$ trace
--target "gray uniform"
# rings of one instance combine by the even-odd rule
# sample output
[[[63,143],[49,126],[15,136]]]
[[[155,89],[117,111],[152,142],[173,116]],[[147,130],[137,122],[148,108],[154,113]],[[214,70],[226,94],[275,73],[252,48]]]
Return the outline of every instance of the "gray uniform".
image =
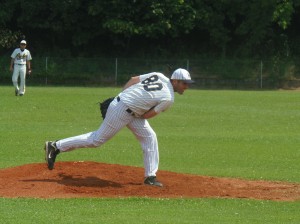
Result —
[[[119,131],[126,126],[131,130],[139,141],[143,150],[144,158],[145,177],[151,176],[155,176],[158,169],[159,159],[158,144],[156,135],[146,119],[141,118],[141,116],[152,108],[154,108],[155,112],[159,113],[169,108],[174,103],[174,89],[169,79],[162,74],[154,72],[142,75],[139,76],[140,82],[127,88],[116,97],[111,103],[107,112],[106,117],[98,130],[81,135],[60,140],[56,142],[57,148],[62,152],[69,151],[78,148],[88,147],[88,148],[101,146],[103,144],[115,135]]]

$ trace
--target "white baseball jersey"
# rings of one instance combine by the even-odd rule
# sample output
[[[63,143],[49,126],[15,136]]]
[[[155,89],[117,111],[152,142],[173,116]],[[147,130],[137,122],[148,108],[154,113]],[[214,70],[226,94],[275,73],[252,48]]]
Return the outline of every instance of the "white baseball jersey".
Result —
[[[26,62],[27,61],[32,60],[32,58],[29,50],[25,49],[22,52],[20,48],[16,48],[18,49],[15,49],[11,56],[11,58],[14,58],[14,63],[17,64],[24,64],[25,66]]]
[[[119,95],[124,103],[133,111],[135,115],[140,116],[154,107],[155,112],[159,113],[166,110],[173,104],[174,100],[174,92],[173,87],[169,79],[161,73],[154,72],[146,74],[139,76],[140,82],[134,85],[133,85],[126,89]]]
[[[131,109],[136,115],[140,116],[153,107],[157,113],[165,110],[170,107],[174,101],[174,89],[169,79],[160,73],[150,73],[139,76],[140,82],[127,88],[114,99],[109,105],[105,119],[98,130],[84,134],[60,140],[56,142],[57,148],[62,152],[70,151],[78,148],[97,147],[102,145],[110,139],[125,126],[131,130],[139,141],[143,150],[145,174],[145,177],[151,176],[155,176],[158,169],[159,161],[158,143],[156,134],[146,119],[134,116],[127,110]]]

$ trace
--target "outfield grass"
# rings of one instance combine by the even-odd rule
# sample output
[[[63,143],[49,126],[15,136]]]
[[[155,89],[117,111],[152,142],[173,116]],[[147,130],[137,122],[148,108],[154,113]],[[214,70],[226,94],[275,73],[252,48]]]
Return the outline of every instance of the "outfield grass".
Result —
[[[299,92],[293,91],[227,91],[189,90],[182,96],[176,95],[173,107],[168,111],[149,121],[158,136],[160,151],[160,169],[193,174],[295,182],[300,182],[300,152],[298,148],[300,141],[300,115]],[[62,223],[94,223],[102,221],[102,223],[140,223],[152,220],[155,223],[300,223],[299,213],[300,202],[278,202],[232,199],[171,199],[173,200],[131,198],[127,199],[60,199],[54,200],[32,199],[1,199],[0,220],[7,220],[7,223],[28,223],[33,220],[37,223],[55,222]],[[15,97],[13,87],[0,86],[0,138],[1,142],[0,159],[0,168],[12,167],[24,164],[44,162],[43,145],[45,140],[53,140],[85,133],[97,129],[102,121],[97,102],[118,93],[121,88],[28,87],[25,97]],[[142,154],[139,144],[128,130],[124,129],[108,143],[98,149],[82,149],[59,155],[58,161],[76,161],[80,160],[122,164],[142,167]],[[54,212],[59,214],[52,218]]]

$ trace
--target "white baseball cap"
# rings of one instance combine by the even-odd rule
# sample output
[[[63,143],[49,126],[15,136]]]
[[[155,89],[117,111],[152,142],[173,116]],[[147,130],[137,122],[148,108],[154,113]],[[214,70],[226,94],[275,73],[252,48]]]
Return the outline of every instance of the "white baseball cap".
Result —
[[[180,68],[176,70],[175,70],[172,75],[171,78],[172,79],[185,81],[183,82],[187,83],[195,83],[193,82],[195,81],[191,80],[191,77],[188,71],[184,69]]]
[[[23,40],[19,43],[21,44],[25,44],[26,45],[27,44],[25,40]]]

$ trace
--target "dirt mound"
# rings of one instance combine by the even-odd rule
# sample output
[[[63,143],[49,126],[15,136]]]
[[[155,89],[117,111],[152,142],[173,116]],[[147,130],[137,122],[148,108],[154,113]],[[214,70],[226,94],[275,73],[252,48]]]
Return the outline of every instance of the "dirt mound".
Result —
[[[92,162],[56,162],[54,170],[49,171],[45,164],[31,164],[0,170],[0,197],[23,197],[46,198],[68,198],[91,197],[148,197],[171,198],[202,198],[206,197],[229,198],[245,198],[254,199],[291,201],[300,200],[300,184],[293,183],[262,181],[254,181],[230,178],[220,178],[177,173],[173,172],[163,171],[158,171],[158,179],[164,184],[163,188],[147,186],[143,184],[143,179],[144,169],[136,167]]]

